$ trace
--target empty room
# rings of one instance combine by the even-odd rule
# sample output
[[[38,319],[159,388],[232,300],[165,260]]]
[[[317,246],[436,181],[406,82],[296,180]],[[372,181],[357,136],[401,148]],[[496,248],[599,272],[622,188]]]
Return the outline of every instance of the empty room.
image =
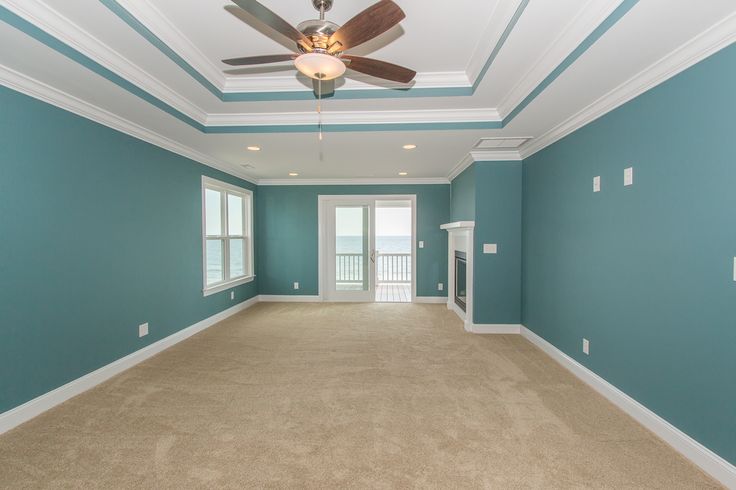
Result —
[[[71,488],[231,488],[736,489],[736,2],[732,0],[458,0],[449,3],[401,0],[0,0],[0,489]]]

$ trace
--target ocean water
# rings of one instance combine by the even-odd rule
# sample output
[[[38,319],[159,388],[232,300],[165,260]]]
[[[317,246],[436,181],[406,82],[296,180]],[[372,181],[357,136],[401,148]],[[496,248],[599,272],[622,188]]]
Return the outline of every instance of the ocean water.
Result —
[[[376,249],[378,253],[411,253],[411,236],[376,236]],[[355,253],[362,253],[363,249],[363,238],[359,236],[338,236],[336,242],[336,251],[338,254]]]

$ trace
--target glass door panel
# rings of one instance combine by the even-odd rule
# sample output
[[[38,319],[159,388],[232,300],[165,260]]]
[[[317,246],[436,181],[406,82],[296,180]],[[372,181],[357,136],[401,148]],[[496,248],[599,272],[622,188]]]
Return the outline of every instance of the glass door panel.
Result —
[[[370,286],[368,270],[369,254],[369,245],[368,222],[369,208],[365,206],[335,206],[335,283],[337,291],[368,291]]]
[[[372,301],[374,290],[374,268],[372,251],[374,247],[374,239],[371,232],[373,209],[372,202],[355,200],[344,202],[330,202],[326,211],[328,220],[327,235],[327,299],[335,301]]]

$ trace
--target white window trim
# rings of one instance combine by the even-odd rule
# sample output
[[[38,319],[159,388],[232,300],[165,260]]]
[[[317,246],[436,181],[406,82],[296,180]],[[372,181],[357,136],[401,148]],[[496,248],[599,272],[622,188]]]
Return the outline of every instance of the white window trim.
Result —
[[[203,295],[206,297],[246,283],[252,282],[255,278],[254,271],[253,215],[254,208],[253,197],[253,191],[208,177],[202,176],[201,196],[202,200],[202,249]],[[244,205],[244,237],[246,244],[246,275],[234,279],[230,279],[210,285],[207,284],[207,267],[206,246],[207,242],[206,223],[206,200],[205,193],[207,188],[223,191],[223,198],[226,199],[226,192],[243,195]],[[222,219],[223,231],[227,232],[227,204],[225,204],[221,214]],[[223,266],[224,270],[229,272],[229,257],[224,253],[225,259]]]

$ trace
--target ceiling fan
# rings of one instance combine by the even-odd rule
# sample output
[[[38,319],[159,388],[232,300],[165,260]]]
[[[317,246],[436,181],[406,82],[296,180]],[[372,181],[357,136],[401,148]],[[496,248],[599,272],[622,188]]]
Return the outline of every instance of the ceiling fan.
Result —
[[[341,26],[324,19],[325,12],[331,9],[334,0],[312,0],[313,5],[320,13],[320,20],[309,20],[302,22],[295,28],[256,0],[232,0],[238,7],[257,19],[260,23],[296,42],[295,53],[226,59],[222,62],[234,66],[241,66],[293,61],[296,69],[313,80],[314,89],[320,98],[334,93],[334,79],[343,75],[347,68],[375,77],[401,83],[409,83],[414,79],[416,72],[401,66],[373,59],[345,54],[346,51],[356,47],[380,35],[401,22],[405,17],[403,10],[391,0],[381,0],[360,13]]]

